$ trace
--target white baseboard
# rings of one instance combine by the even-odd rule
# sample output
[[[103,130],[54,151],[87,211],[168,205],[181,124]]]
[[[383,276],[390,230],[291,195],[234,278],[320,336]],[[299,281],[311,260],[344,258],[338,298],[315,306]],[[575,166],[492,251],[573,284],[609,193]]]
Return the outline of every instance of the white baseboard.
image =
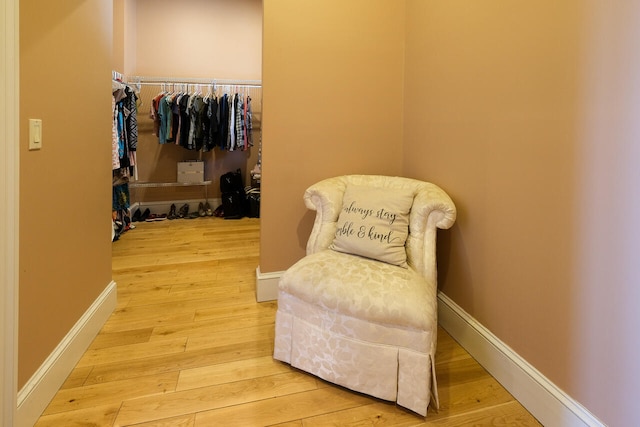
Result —
[[[259,302],[272,301],[277,299],[278,291],[278,283],[280,278],[284,272],[282,271],[267,273],[260,273],[260,267],[258,266],[256,270],[256,300]]]
[[[482,325],[469,315],[452,300],[439,291],[438,313],[440,325],[535,417],[545,426],[580,427],[586,426],[599,427],[605,426],[586,409],[560,389]]]
[[[93,303],[19,392],[17,396],[17,425],[21,427],[33,426],[66,379],[115,308],[117,301],[117,290],[116,283],[112,281]]]

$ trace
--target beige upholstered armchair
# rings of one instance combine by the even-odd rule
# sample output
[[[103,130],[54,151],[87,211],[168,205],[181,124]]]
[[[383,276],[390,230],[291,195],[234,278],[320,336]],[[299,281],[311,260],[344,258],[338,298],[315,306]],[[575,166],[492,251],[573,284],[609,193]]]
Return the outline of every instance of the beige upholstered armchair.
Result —
[[[315,222],[307,244],[307,255],[284,273],[279,284],[274,357],[326,380],[353,390],[391,401],[425,416],[431,400],[438,406],[434,362],[437,334],[436,230],[450,228],[456,219],[456,208],[446,193],[434,184],[406,178],[363,175],[350,175],[326,179],[310,187],[304,194],[305,205],[316,212]]]

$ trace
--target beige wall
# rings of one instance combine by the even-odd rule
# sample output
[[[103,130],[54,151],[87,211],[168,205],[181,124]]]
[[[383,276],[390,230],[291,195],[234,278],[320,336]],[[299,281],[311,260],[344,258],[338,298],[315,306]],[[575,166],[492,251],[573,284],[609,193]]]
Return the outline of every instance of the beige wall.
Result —
[[[640,34],[640,7],[629,4],[605,5],[596,1],[545,2],[467,1],[428,2],[413,0],[407,2],[404,174],[442,184],[456,202],[460,213],[452,231],[440,234],[441,289],[546,376],[608,425],[632,425],[637,418],[635,398],[638,394],[640,347],[633,338],[640,316],[630,301],[640,301],[638,265],[633,259],[640,249],[638,177],[640,168],[640,85],[640,55],[635,42]]]
[[[121,27],[115,27],[115,33],[124,32],[123,67],[127,76],[165,77],[174,79],[239,80],[261,80],[262,40],[262,0],[193,0],[177,2],[170,0],[127,0]],[[208,197],[220,198],[219,176],[224,173],[241,168],[247,185],[251,184],[249,171],[257,164],[262,111],[261,104],[262,91],[253,89],[243,92],[252,98],[254,148],[244,152],[239,151],[229,152],[216,149],[212,152],[198,153],[170,144],[159,146],[157,137],[152,133],[152,123],[149,118],[150,100],[164,88],[160,84],[142,87],[141,96],[142,104],[138,118],[139,127],[138,164],[140,180],[150,182],[175,182],[177,173],[176,162],[197,159],[204,159],[206,179],[213,181],[207,190]],[[147,188],[132,190],[132,200],[142,202],[191,199],[200,199],[204,197],[203,187],[182,188]],[[233,93],[233,88],[220,88],[220,92]],[[208,87],[202,87],[203,92],[208,92]]]
[[[259,80],[261,76],[262,9],[260,0],[190,0],[186,1],[160,0],[136,0],[136,74],[148,76],[193,77],[227,79],[252,79]]]
[[[313,1],[285,0],[264,0],[263,81],[264,88],[263,153],[263,182],[261,204],[262,224],[260,269],[265,272],[284,270],[303,254],[313,217],[305,208],[301,197],[306,187],[319,180],[337,174],[362,173],[400,174],[402,158],[402,103],[404,16],[403,3],[390,0]]]
[[[125,24],[126,16],[126,4],[131,4],[135,2],[120,0],[113,0],[113,66],[112,64],[113,70],[123,73],[125,69],[125,63],[127,62],[125,58],[125,42],[126,22]]]
[[[111,281],[110,207],[111,203],[110,172],[110,75],[112,55],[112,3],[99,0],[52,2],[22,0],[20,4],[20,206],[19,360],[18,387],[22,387],[92,303]],[[28,151],[28,118],[43,119],[43,142],[41,151]]]
[[[579,17],[573,7],[538,3],[528,5],[496,1],[477,4],[411,1],[409,5],[406,66],[405,127],[405,174],[435,182],[443,186],[457,203],[459,214],[455,228],[449,233],[450,258],[446,270],[441,269],[441,289],[502,339],[561,385],[566,384],[570,373],[560,361],[573,356],[564,352],[539,351],[545,347],[562,348],[569,341],[574,325],[567,321],[567,304],[572,298],[573,267],[570,262],[574,239],[572,225],[576,212],[576,154],[579,143],[575,125],[579,105],[576,75],[580,59],[576,21]],[[522,311],[534,301],[542,304],[541,309]]]
[[[137,1],[125,0],[113,0],[113,62],[112,66],[114,70],[124,74],[125,76],[135,74],[136,59],[135,55],[136,51],[137,35],[136,23],[137,15]]]

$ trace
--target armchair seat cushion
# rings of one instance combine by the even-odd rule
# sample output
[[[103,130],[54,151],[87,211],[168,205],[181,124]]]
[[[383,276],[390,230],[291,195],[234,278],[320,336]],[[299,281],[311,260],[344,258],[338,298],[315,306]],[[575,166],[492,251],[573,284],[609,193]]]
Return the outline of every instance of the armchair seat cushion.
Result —
[[[426,279],[411,268],[404,268],[349,254],[342,253],[327,249],[305,257],[288,269],[280,280],[280,290],[314,306],[333,312],[374,323],[424,331],[432,329],[437,315],[436,287],[427,283]]]

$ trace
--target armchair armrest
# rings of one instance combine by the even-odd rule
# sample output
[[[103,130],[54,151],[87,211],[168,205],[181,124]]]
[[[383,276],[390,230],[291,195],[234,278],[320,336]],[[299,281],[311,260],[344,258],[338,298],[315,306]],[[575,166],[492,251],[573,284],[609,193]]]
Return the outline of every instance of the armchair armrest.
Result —
[[[451,199],[444,191],[434,184],[427,183],[424,189],[417,194],[414,201],[412,212],[425,219],[426,222],[420,220],[421,224],[411,224],[414,229],[418,232],[424,232],[423,227],[436,227],[440,229],[448,229],[455,223],[457,213],[455,206]]]
[[[333,240],[336,230],[336,223],[342,207],[342,201],[344,192],[346,188],[346,181],[341,177],[335,177],[323,180],[313,185],[306,190],[304,196],[304,201],[307,208],[316,211],[316,214],[313,227],[307,243],[306,253],[309,255],[324,249],[328,248]]]
[[[437,281],[436,256],[436,239],[437,229],[448,229],[454,224],[457,214],[455,205],[446,192],[434,184],[426,183],[416,195],[410,217],[410,227],[411,233],[406,246],[409,264],[435,285]]]

